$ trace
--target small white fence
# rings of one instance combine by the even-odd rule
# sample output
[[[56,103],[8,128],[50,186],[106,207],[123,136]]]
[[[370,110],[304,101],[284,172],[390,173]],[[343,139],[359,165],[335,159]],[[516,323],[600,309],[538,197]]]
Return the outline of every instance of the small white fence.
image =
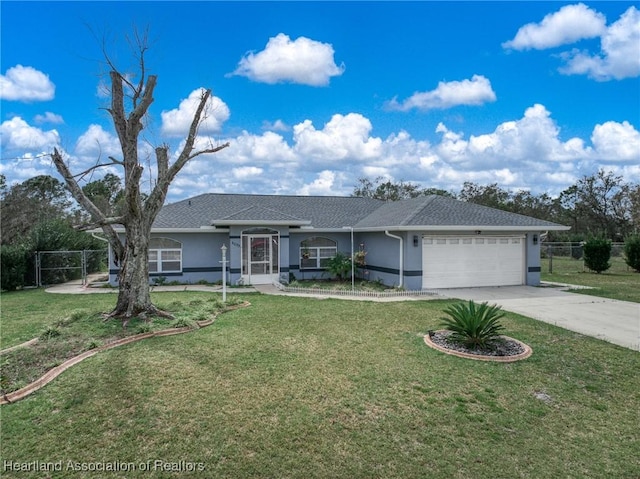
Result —
[[[282,291],[291,293],[309,294],[331,296],[346,296],[368,298],[384,298],[407,297],[440,296],[436,290],[400,290],[378,291],[367,291],[355,289],[334,289],[312,288],[292,287],[278,283],[274,283],[275,287]]]

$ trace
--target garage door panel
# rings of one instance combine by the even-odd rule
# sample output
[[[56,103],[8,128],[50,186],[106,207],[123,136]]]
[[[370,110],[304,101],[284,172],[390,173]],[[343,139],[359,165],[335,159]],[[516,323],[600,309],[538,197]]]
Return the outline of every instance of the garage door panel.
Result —
[[[487,286],[520,285],[524,283],[524,239],[520,237],[505,237],[485,237],[481,238],[457,237],[423,237],[423,288],[445,288]]]

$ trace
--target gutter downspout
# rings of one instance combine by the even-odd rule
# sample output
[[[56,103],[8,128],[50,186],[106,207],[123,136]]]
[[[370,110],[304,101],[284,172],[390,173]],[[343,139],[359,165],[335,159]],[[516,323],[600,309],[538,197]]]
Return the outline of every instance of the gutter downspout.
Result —
[[[391,234],[388,230],[385,230],[385,235],[392,238],[399,240],[400,252],[399,278],[399,288],[403,287],[404,269],[404,245],[403,238],[399,236]]]

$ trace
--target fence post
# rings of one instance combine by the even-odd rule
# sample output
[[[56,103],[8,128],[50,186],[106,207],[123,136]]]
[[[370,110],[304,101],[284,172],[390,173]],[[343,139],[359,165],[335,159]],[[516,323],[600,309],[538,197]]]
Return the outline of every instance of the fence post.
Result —
[[[549,273],[553,273],[553,252],[552,247],[549,243],[547,246],[547,252],[549,259]]]

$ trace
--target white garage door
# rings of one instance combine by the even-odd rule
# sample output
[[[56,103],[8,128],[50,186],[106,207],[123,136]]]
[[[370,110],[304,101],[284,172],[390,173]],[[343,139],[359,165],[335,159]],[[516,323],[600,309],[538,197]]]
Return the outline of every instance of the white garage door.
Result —
[[[524,237],[509,236],[493,237],[461,237],[427,236],[423,238],[423,259],[422,264],[424,289],[439,288],[453,288],[466,287],[520,285],[524,283]]]

